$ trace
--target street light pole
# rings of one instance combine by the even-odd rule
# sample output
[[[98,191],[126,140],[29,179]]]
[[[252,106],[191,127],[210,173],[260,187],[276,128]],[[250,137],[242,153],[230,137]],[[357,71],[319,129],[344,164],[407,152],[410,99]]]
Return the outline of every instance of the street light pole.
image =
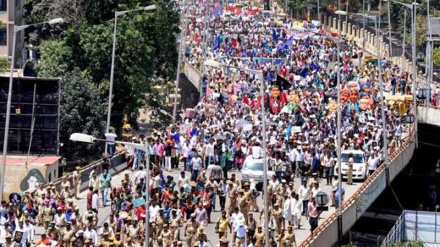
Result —
[[[416,31],[417,15],[416,17],[418,3],[414,1],[411,6],[412,6],[412,14],[413,18],[412,27],[412,66],[413,70],[412,77],[412,84],[413,106],[413,113],[415,117],[414,129],[415,133],[415,139],[416,147],[418,147],[417,134],[418,127],[417,124],[417,115],[416,94],[416,85],[417,77],[416,56]]]
[[[1,200],[3,200],[4,186],[6,167],[7,156],[8,144],[9,133],[11,110],[12,93],[13,83],[13,73],[15,60],[16,40],[16,36],[18,32],[23,30],[30,26],[34,26],[44,24],[55,24],[64,22],[63,18],[58,18],[50,20],[48,22],[17,26],[14,25],[12,45],[12,49],[10,65],[10,76],[9,81],[7,102],[6,111],[5,127],[4,132],[3,150],[0,177],[0,194]]]
[[[109,88],[109,94],[107,114],[106,133],[109,133],[110,127],[111,116],[112,100],[113,94],[114,74],[115,54],[116,44],[117,22],[118,16],[122,16],[126,14],[126,13],[143,10],[147,11],[156,9],[156,5],[152,5],[142,8],[123,11],[115,11],[115,18],[114,22],[113,39],[112,49],[111,66]],[[108,152],[108,144],[106,141],[105,146],[105,152]]]
[[[340,63],[340,53],[341,31],[341,15],[347,15],[347,12],[339,10],[335,12],[338,16],[339,21],[338,24],[338,30],[337,53],[337,69],[338,67],[337,76],[337,100],[338,104],[337,117],[337,156],[338,178],[338,192],[339,196],[338,205],[338,240],[341,241],[343,236],[342,205],[342,182],[341,159],[341,108],[340,103],[341,97],[340,99],[341,93],[341,79],[340,70],[341,72]]]
[[[388,145],[386,124],[384,96],[384,87],[383,83],[380,59],[380,55],[381,51],[380,46],[380,24],[379,22],[376,26],[376,38],[377,48],[376,46],[377,51],[378,71],[378,76],[380,91],[381,116],[382,121],[382,125],[383,133],[382,131],[383,145],[383,157],[385,165],[387,169],[387,183],[389,182],[388,171]],[[390,3],[388,1],[388,11],[389,9],[389,5]]]
[[[388,19],[388,28],[389,44],[389,57],[391,58],[393,55],[392,43],[391,38],[392,38],[391,31],[391,22],[390,5],[390,1],[387,1],[387,5]]]

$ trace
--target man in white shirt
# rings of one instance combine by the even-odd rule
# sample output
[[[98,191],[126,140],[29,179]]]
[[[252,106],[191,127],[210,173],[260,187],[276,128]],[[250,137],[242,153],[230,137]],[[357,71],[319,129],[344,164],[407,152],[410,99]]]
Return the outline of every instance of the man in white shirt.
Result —
[[[178,178],[177,187],[179,189],[182,187],[186,187],[184,186],[189,185],[190,181],[188,177],[186,177],[185,171],[181,171],[181,176]]]
[[[307,215],[309,198],[310,198],[310,189],[307,184],[307,181],[305,180],[301,182],[303,183],[302,184],[298,191],[300,201],[301,199],[303,203],[303,215]]]
[[[246,236],[247,226],[243,223],[245,223],[244,220],[240,220],[242,221],[238,222],[237,228],[235,229],[236,245],[237,246],[242,246],[240,245],[244,244]]]
[[[24,230],[25,230],[25,234],[27,237],[27,241],[31,243],[34,241],[34,237],[35,233],[34,226],[31,222],[29,218],[28,217],[25,221]]]
[[[374,172],[377,168],[379,166],[380,160],[377,149],[376,151],[375,149],[372,154],[368,159],[368,165],[369,175],[373,174]]]
[[[210,139],[208,144],[206,144],[205,149],[205,160],[206,166],[210,166],[209,165],[214,163],[215,161],[214,144],[214,140],[212,139]]]
[[[244,215],[239,211],[238,207],[236,207],[231,215],[231,218],[230,218],[232,226],[233,236],[234,234],[233,239],[235,243],[236,231],[240,223],[245,221]]]
[[[319,188],[319,183],[318,181],[314,181],[313,183],[313,187],[311,191],[311,193],[312,197],[317,198],[317,194],[322,191],[320,187]]]
[[[157,205],[157,201],[152,201],[152,203],[149,208],[150,216],[150,221],[151,223],[155,222],[156,217],[159,215],[160,208],[158,204]]]
[[[98,213],[98,210],[100,206],[100,200],[98,194],[98,190],[94,190],[93,192],[92,199],[91,209],[96,213]]]
[[[93,246],[96,246],[98,243],[98,237],[96,231],[93,229],[91,224],[89,224],[88,223],[87,228],[84,232],[84,239],[91,239]]]
[[[200,170],[201,170],[203,160],[198,156],[200,155],[196,152],[194,157],[192,158],[191,162],[192,170],[191,181],[196,181],[199,175]]]

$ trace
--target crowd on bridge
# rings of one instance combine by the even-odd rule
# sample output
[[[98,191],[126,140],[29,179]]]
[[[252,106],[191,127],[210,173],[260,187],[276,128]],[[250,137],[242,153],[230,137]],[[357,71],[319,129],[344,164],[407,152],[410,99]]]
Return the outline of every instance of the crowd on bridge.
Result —
[[[185,59],[204,73],[204,90],[199,104],[193,109],[187,109],[183,122],[178,122],[160,132],[156,131],[150,136],[136,136],[132,142],[149,143],[149,153],[127,147],[126,152],[129,171],[122,179],[116,180],[109,174],[110,160],[104,161],[101,168],[91,173],[88,181],[81,180],[80,167],[71,175],[64,177],[60,187],[41,184],[38,189],[17,194],[16,201],[2,201],[0,208],[0,243],[7,246],[145,246],[145,223],[150,225],[148,240],[151,246],[205,246],[219,242],[219,246],[258,247],[264,246],[265,236],[270,235],[270,246],[298,246],[295,235],[298,229],[310,229],[311,235],[317,226],[320,214],[316,199],[317,194],[328,186],[333,210],[343,201],[345,188],[352,185],[356,174],[367,176],[374,173],[383,160],[382,151],[386,150],[391,153],[400,146],[409,126],[400,119],[410,108],[403,99],[391,97],[397,95],[411,95],[411,79],[408,73],[382,59],[377,66],[364,60],[366,55],[353,41],[341,39],[341,51],[337,52],[337,39],[328,36],[318,23],[298,22],[245,9],[229,14],[222,8],[197,4],[183,7],[187,17],[184,30],[186,43]],[[337,137],[337,109],[341,108],[341,149],[351,151],[344,162],[348,168],[344,173],[345,180],[340,196],[335,178]],[[261,191],[261,180],[244,176],[243,170],[261,157],[267,153],[267,163],[273,174],[269,179],[267,191]],[[352,166],[358,159],[353,152],[362,153],[364,166],[355,171]],[[382,73],[383,87],[391,99],[380,98],[379,67]],[[89,185],[84,198],[79,198],[79,187],[83,182]],[[218,68],[202,65],[206,60],[215,60],[222,65]],[[337,102],[338,71],[340,72],[341,101]],[[248,69],[262,71],[263,79],[251,73]],[[269,207],[269,219],[264,219],[263,207]],[[263,193],[268,193],[269,201],[264,204],[261,200]],[[36,238],[36,228],[42,228],[44,233]],[[110,208],[109,215],[102,215],[103,208]],[[213,228],[216,236],[206,235]],[[146,205],[146,193],[150,199],[148,209]],[[258,92],[263,84],[265,95]],[[110,141],[114,141],[115,135],[109,135]],[[85,204],[87,208],[81,209],[79,204]],[[384,148],[385,137],[389,146]],[[151,173],[147,174],[147,164]]]

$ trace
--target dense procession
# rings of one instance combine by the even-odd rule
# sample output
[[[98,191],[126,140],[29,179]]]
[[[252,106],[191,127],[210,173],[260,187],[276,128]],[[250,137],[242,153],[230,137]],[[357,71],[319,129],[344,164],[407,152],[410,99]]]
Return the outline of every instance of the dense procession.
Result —
[[[41,184],[15,195],[17,200],[1,201],[0,243],[4,246],[147,246],[180,246],[197,247],[214,246],[263,247],[267,238],[270,246],[297,246],[318,227],[321,214],[317,200],[318,193],[325,192],[330,196],[329,211],[335,211],[344,199],[346,191],[372,174],[384,160],[383,151],[393,153],[402,143],[410,127],[400,119],[412,109],[406,99],[411,96],[411,75],[383,59],[375,62],[355,42],[340,38],[340,54],[337,50],[338,38],[326,33],[319,22],[300,22],[272,15],[251,6],[240,8],[213,6],[198,3],[182,6],[178,9],[184,14],[184,58],[203,73],[203,91],[199,105],[185,112],[183,120],[149,136],[140,135],[133,138],[134,143],[148,143],[149,153],[128,146],[124,151],[127,161],[127,170],[113,176],[112,158],[117,137],[113,132],[105,134],[111,151],[101,165],[83,179],[80,166],[74,173],[64,176],[59,189],[51,184]],[[337,109],[341,108],[341,158],[342,190],[338,190],[337,151]],[[263,154],[267,154],[268,178],[267,191],[263,191],[264,181],[264,165]],[[379,66],[385,93],[384,98],[380,98]],[[147,217],[150,231],[146,241],[145,225]],[[340,71],[340,95],[337,95],[338,71]],[[82,183],[88,184],[86,192],[79,191]],[[268,220],[262,211],[269,209]],[[264,95],[259,93],[263,83]],[[147,192],[149,196],[148,209],[146,203]],[[262,77],[252,71],[261,71]]]

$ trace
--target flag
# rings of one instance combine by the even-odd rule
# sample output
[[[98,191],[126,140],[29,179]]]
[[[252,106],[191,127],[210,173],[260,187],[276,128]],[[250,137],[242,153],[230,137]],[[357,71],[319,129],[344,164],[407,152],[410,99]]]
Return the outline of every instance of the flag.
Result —
[[[212,46],[212,51],[214,51],[220,48],[220,39],[218,36],[214,41],[213,48]]]
[[[214,13],[216,16],[222,16],[223,14],[223,8],[221,6],[217,6],[216,8],[215,6]]]
[[[272,36],[272,37],[275,43],[276,42],[277,44],[279,36],[276,31],[276,29],[273,29]]]
[[[308,72],[308,68],[306,67],[302,69],[301,73],[300,74],[302,78],[303,76],[303,78],[307,76]]]
[[[293,36],[292,35],[289,39],[288,38],[285,42],[276,48],[279,50],[284,50],[287,46],[291,46],[293,43]]]
[[[233,47],[237,47],[237,39],[233,38],[231,38],[231,42]]]
[[[276,84],[280,87],[281,90],[288,90],[291,86],[291,84],[285,79],[281,76],[277,74],[276,80]]]

